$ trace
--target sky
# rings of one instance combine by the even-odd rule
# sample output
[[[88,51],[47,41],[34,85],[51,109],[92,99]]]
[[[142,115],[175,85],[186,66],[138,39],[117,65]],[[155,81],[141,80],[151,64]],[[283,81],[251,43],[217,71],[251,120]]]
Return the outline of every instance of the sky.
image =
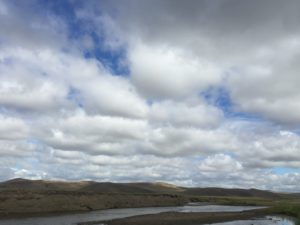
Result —
[[[300,0],[198,0],[175,1],[171,0],[90,0],[86,1],[74,0],[0,0],[0,181],[14,178],[67,180],[93,180],[101,182],[166,182],[182,186],[195,187],[257,188],[288,192],[300,192],[300,26]]]

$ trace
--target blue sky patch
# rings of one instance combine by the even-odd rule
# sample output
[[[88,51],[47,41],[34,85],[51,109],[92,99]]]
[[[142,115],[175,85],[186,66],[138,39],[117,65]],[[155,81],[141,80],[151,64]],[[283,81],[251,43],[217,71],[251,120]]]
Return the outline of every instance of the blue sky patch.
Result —
[[[222,110],[226,118],[231,119],[237,118],[238,119],[248,120],[255,121],[262,120],[262,118],[257,115],[256,115],[249,113],[238,111],[237,112],[237,108],[232,100],[230,96],[230,92],[224,87],[220,86],[214,86],[216,87],[212,87],[201,93],[201,95],[208,103],[213,105],[217,107]]]
[[[290,173],[298,173],[300,172],[300,168],[296,168],[284,167],[276,167],[272,169],[273,172],[280,175]]]

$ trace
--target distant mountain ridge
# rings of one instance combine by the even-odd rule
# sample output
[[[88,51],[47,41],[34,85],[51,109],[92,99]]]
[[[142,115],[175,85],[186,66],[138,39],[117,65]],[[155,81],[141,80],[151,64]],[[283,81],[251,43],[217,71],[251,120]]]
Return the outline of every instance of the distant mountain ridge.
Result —
[[[252,189],[241,189],[235,188],[231,189],[225,188],[217,188],[213,187],[203,188],[189,188],[176,186],[171,184],[158,182],[159,183],[121,183],[101,182],[89,181],[71,182],[59,181],[37,180],[30,180],[18,178],[17,179],[9,180],[4,182],[0,182],[0,189],[17,189],[28,190],[43,191],[47,190],[58,191],[74,191],[81,192],[104,193],[133,194],[161,194],[165,193],[172,194],[179,194],[201,196],[226,196],[249,197],[253,197],[276,198],[281,194],[268,191],[264,190]]]

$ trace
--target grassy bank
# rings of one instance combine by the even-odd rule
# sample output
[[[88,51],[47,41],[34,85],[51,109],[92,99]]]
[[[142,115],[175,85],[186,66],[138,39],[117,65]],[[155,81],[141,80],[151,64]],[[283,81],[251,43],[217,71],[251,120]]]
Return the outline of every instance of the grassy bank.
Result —
[[[117,219],[106,221],[93,221],[78,223],[78,225],[92,225],[102,223],[110,225],[152,225],[154,224],[159,225],[179,225],[183,224],[190,225],[209,224],[214,223],[224,222],[236,220],[245,220],[260,217],[267,215],[274,214],[278,214],[292,216],[297,218],[299,215],[299,205],[291,205],[287,202],[286,205],[277,205],[271,208],[259,209],[249,211],[237,212],[202,212],[194,213],[166,212],[157,214],[147,215],[142,215],[125,218]],[[296,222],[296,225],[300,223]]]
[[[44,215],[48,213],[65,213],[80,212],[103,209],[120,208],[128,208],[158,206],[177,206],[186,204],[188,202],[208,202],[212,204],[225,205],[267,206],[271,207],[267,210],[261,210],[254,212],[257,214],[282,214],[292,216],[300,219],[300,194],[274,193],[269,191],[253,189],[234,189],[212,188],[185,188],[163,183],[100,183],[91,181],[75,182],[46,181],[40,180],[35,181],[20,179],[15,179],[9,181],[0,183],[0,217],[32,216],[33,215]],[[202,219],[205,221],[208,214],[162,214],[163,219],[169,218],[170,223],[178,220],[175,216],[179,215],[184,221]],[[252,216],[247,213],[237,214],[219,214],[218,220],[223,220],[224,215],[226,218]],[[151,215],[148,220],[152,220]],[[160,216],[156,216],[158,221]],[[216,217],[212,216],[213,221]]]
[[[298,219],[297,224],[298,225],[300,225],[300,201],[298,198],[294,198],[283,196],[280,198],[265,198],[243,197],[228,197],[210,196],[206,196],[198,197],[200,196],[196,196],[194,197],[190,197],[190,200],[195,201],[201,201],[225,205],[235,205],[264,206],[270,206],[270,208],[265,212],[268,214],[281,214],[294,217]]]
[[[229,197],[211,196],[189,196],[190,201],[195,202],[207,202],[215,204],[224,205],[234,205],[253,206],[270,206],[274,205],[274,199],[261,198],[253,197],[237,197],[233,196]]]
[[[159,206],[174,206],[183,205],[188,201],[185,197],[177,195],[167,194],[127,194],[101,193],[84,192],[66,191],[43,191],[15,190],[8,191],[0,191],[0,217],[11,217],[31,215],[35,214],[38,215],[43,215],[47,213],[81,212],[94,210],[118,208],[154,207]]]
[[[291,216],[297,218],[296,225],[300,225],[300,202],[278,202],[271,208],[269,210],[270,213],[283,214],[289,216]]]

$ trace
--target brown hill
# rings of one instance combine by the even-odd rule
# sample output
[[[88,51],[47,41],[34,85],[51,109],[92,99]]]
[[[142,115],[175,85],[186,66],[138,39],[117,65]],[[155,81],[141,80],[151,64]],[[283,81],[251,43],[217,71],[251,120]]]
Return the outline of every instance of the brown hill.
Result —
[[[100,182],[89,181],[73,182],[56,181],[34,180],[29,180],[19,178],[0,183],[0,190],[7,189],[35,190],[42,191],[46,190],[61,191],[73,191],[82,192],[101,193],[134,194],[161,194],[165,193],[172,194],[191,195],[198,196],[228,196],[249,197],[270,198],[274,198],[279,197],[280,194],[269,191],[254,189],[231,189],[210,187],[208,188],[190,188],[180,187],[173,185],[165,183],[122,183]]]
[[[185,196],[174,194],[174,187],[165,185],[145,183],[132,183],[128,184],[106,183],[99,183],[90,181],[78,182],[49,181],[37,180],[15,179],[0,183],[0,217],[14,217],[14,215],[24,215],[35,214],[40,215],[46,213],[58,213],[65,212],[86,211],[103,209],[120,208],[152,207],[161,206],[174,206],[187,204],[188,200]]]
[[[149,194],[172,193],[181,192],[185,190],[185,189],[173,185],[162,183],[124,183],[98,182],[90,181],[72,182],[56,181],[34,180],[30,180],[18,178],[0,183],[0,190],[7,189],[35,190],[40,191],[48,190],[57,191],[75,191],[82,192],[105,193],[115,193],[122,194],[120,193],[133,194]]]
[[[231,196],[244,197],[254,197],[252,203],[247,200],[246,204],[259,204],[259,198],[273,201],[282,197],[287,198],[295,198],[287,194],[279,194],[267,191],[252,189],[247,190],[243,189],[205,188],[186,188],[164,183],[102,183],[90,181],[76,182],[53,181],[37,180],[15,179],[0,183],[0,218],[8,216],[33,214],[69,212],[116,208],[150,207],[159,206],[170,206],[183,205],[191,201],[210,201],[219,200],[213,197],[204,198],[201,196],[226,196],[230,198],[219,198],[220,201],[235,199],[239,198],[231,198]]]
[[[229,196],[246,197],[250,197],[269,198],[275,198],[280,196],[276,193],[269,191],[254,189],[233,189],[219,188],[211,187],[209,188],[188,188],[184,193],[189,195],[206,196]]]
[[[80,189],[81,191],[85,191],[103,193],[129,193],[133,194],[135,193],[139,194],[162,193],[170,193],[182,191],[185,190],[175,186],[171,186],[163,185],[159,183],[101,183],[93,182],[88,185]]]
[[[60,191],[58,190],[65,191],[78,191],[86,186],[90,185],[91,182],[87,181],[75,182],[53,181],[41,180],[30,180],[19,178],[15,178],[17,179],[14,179],[3,182],[0,183],[0,189],[12,189],[33,190],[37,190],[41,191],[48,190],[55,190]]]

